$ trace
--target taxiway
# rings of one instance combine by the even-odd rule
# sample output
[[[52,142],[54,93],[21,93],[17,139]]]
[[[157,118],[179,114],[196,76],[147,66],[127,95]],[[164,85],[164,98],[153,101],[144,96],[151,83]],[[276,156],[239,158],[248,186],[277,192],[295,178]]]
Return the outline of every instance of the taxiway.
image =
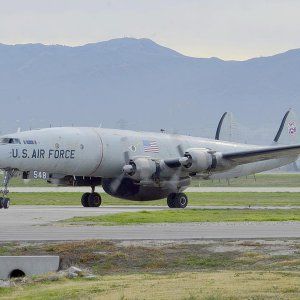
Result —
[[[103,239],[120,240],[176,240],[199,239],[237,239],[300,238],[300,222],[250,222],[184,223],[180,224],[176,223],[118,226],[93,226],[63,225],[57,221],[77,216],[88,216],[124,212],[131,212],[145,210],[159,210],[166,209],[166,207],[156,207],[134,206],[135,207],[124,206],[102,207],[97,209],[91,208],[75,207],[45,206],[13,206],[8,210],[0,210],[0,241],[25,241],[68,240]]]

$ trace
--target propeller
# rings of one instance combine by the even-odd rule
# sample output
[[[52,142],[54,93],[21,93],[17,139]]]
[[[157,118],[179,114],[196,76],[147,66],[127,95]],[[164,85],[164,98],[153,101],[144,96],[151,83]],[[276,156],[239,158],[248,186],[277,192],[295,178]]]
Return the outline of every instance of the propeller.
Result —
[[[171,187],[172,190],[177,190],[178,181],[179,181],[182,170],[181,167],[184,166],[188,166],[191,162],[191,157],[187,155],[186,157],[185,154],[182,144],[181,146],[180,143],[177,147],[178,153],[180,157],[179,158],[171,159],[164,160],[164,163],[170,168],[178,169],[173,173],[173,174],[170,179],[166,184],[166,185]],[[124,166],[120,175],[114,179],[112,181],[110,185],[111,190],[115,193],[119,188],[125,176],[128,175],[130,176],[134,174],[136,166],[135,165],[131,160],[129,151],[125,151],[124,154]]]
[[[130,158],[129,151],[125,151],[123,155],[124,155],[124,166],[121,174],[112,181],[110,185],[110,188],[114,194],[117,191],[120,186],[125,175],[130,174],[129,171],[130,173],[129,167],[133,167],[129,164]]]
[[[164,163],[170,168],[178,168],[182,166],[189,166],[187,165],[191,164],[191,156],[185,154],[185,153],[181,144],[180,143],[177,147],[180,156],[179,158],[169,159],[164,160]]]
[[[176,192],[178,188],[178,184],[182,171],[181,166],[186,166],[190,163],[191,157],[185,156],[185,152],[182,145],[180,143],[177,147],[178,152],[180,157],[179,158],[171,159],[164,160],[164,163],[170,168],[175,168],[177,169],[171,177],[169,181],[167,181],[166,185],[172,189],[170,190],[176,190]]]

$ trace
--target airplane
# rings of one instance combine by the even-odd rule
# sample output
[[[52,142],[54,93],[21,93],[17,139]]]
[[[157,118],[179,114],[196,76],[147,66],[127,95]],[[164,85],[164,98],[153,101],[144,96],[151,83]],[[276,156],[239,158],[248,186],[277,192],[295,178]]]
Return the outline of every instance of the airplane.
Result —
[[[188,196],[182,192],[190,185],[192,178],[206,179],[229,178],[243,176],[265,171],[295,162],[300,154],[300,144],[292,145],[279,145],[264,146],[244,144],[161,132],[141,132],[125,130],[83,127],[53,127],[43,129],[19,132],[2,136],[0,140],[0,167],[4,172],[3,189],[1,190],[0,207],[7,209],[10,205],[8,185],[11,178],[17,176],[26,179],[45,179],[50,183],[68,186],[91,186],[91,192],[82,194],[81,203],[84,207],[99,207],[102,202],[100,194],[95,191],[96,186],[102,185],[105,192],[115,197],[136,201],[146,201],[167,198],[167,205],[171,208],[185,208],[188,203]],[[296,135],[297,129],[294,123],[287,123],[283,129],[290,135]]]

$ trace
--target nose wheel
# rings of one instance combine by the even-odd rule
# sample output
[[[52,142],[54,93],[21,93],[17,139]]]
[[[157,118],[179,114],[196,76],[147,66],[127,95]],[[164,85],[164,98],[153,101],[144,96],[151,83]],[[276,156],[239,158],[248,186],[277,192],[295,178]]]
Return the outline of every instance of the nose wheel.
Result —
[[[83,207],[98,207],[101,205],[102,201],[100,194],[95,192],[95,188],[93,186],[92,189],[92,193],[85,193],[82,195],[81,202]]]
[[[10,200],[7,196],[9,192],[8,187],[9,182],[12,177],[13,177],[14,173],[13,171],[5,171],[4,174],[3,184],[3,188],[1,189],[0,194],[2,194],[2,197],[0,197],[0,209],[8,209],[10,205]]]
[[[168,196],[167,201],[167,203],[170,208],[184,208],[187,206],[188,202],[188,198],[186,194],[182,193],[172,193]]]
[[[3,209],[8,209],[10,204],[10,200],[11,199],[7,198],[0,197],[0,209],[5,208]]]

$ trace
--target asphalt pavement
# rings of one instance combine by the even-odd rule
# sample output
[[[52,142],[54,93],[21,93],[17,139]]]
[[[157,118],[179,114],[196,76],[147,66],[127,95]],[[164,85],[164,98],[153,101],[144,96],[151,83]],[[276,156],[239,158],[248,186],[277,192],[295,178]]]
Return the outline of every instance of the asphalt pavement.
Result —
[[[144,210],[158,210],[167,209],[166,207],[124,206],[118,206],[94,208],[51,206],[12,206],[7,210],[0,210],[0,241],[15,241],[19,240],[28,241],[65,240],[100,239],[125,240],[171,240],[206,239],[237,239],[300,238],[300,222],[217,222],[170,224],[172,223],[158,224],[135,225],[117,226],[93,226],[63,225],[55,221],[57,221],[77,216],[89,216],[125,212],[132,212]]]

